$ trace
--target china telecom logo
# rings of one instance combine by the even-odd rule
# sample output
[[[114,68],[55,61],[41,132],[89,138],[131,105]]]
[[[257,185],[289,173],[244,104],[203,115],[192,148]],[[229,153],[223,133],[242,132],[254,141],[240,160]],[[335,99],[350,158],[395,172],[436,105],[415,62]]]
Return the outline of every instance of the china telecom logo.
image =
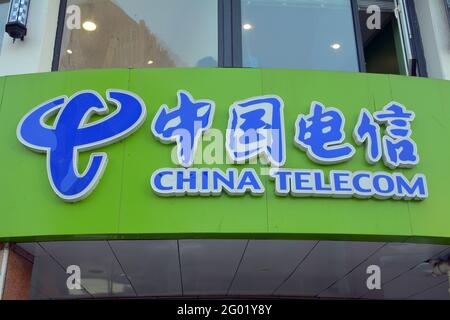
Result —
[[[177,95],[178,104],[171,108],[164,104],[159,108],[151,123],[150,133],[162,143],[174,145],[176,156],[172,158],[175,168],[158,168],[151,176],[149,185],[152,191],[159,196],[169,197],[182,196],[217,196],[225,193],[236,196],[248,194],[255,196],[262,196],[267,191],[259,175],[266,175],[274,182],[276,196],[307,197],[319,197],[412,200],[423,200],[429,197],[426,176],[415,172],[411,179],[397,169],[411,169],[417,166],[420,160],[417,145],[413,138],[412,123],[415,119],[415,113],[394,100],[373,113],[364,108],[360,110],[359,117],[349,123],[339,108],[327,106],[317,101],[312,102],[308,113],[299,113],[294,124],[295,135],[292,142],[298,151],[306,154],[311,161],[321,166],[333,166],[350,161],[359,149],[364,149],[366,161],[371,167],[382,161],[390,171],[352,171],[333,168],[327,171],[320,169],[284,168],[287,158],[283,99],[275,95],[258,96],[233,102],[228,109],[228,124],[223,137],[223,130],[212,128],[216,103],[211,99],[195,99],[187,90],[180,90]],[[90,155],[90,161],[83,173],[78,173],[78,153],[100,148],[126,138],[144,123],[146,116],[146,106],[139,97],[129,92],[118,90],[108,90],[106,94],[108,102],[116,105],[117,109],[110,113],[105,101],[96,91],[86,90],[77,93],[70,98],[64,96],[53,99],[35,108],[22,119],[17,129],[17,136],[21,143],[36,152],[46,153],[48,178],[55,193],[64,201],[75,202],[84,199],[93,191],[105,171],[108,158],[107,153],[95,152]],[[215,136],[217,154],[226,154],[225,158],[212,162],[206,156],[196,163],[196,157],[202,150],[203,135]],[[212,164],[221,165],[225,164],[246,165],[261,162],[260,174],[252,167],[223,169],[204,167]],[[352,137],[357,147],[350,143],[344,131],[346,125],[354,125]],[[93,114],[103,116],[100,120],[92,121]],[[55,116],[54,125],[48,125],[48,120]],[[292,152],[291,157],[300,155]],[[192,167],[200,163],[200,168]]]
[[[109,112],[109,108],[101,96],[95,91],[87,90],[76,93],[73,97],[62,96],[48,101],[29,112],[20,122],[17,129],[17,136],[21,143],[35,152],[46,153],[48,178],[53,189],[58,196],[67,202],[75,202],[86,198],[95,188],[102,176],[107,165],[108,157],[106,153],[93,153],[84,172],[79,174],[77,166],[79,152],[91,150],[112,144],[125,138],[134,132],[144,123],[146,116],[146,107],[142,100],[134,94],[120,90],[107,90],[107,100],[118,107],[114,112],[97,121],[89,122],[92,114],[105,115]],[[52,126],[47,125],[46,121],[56,114],[56,118]]]

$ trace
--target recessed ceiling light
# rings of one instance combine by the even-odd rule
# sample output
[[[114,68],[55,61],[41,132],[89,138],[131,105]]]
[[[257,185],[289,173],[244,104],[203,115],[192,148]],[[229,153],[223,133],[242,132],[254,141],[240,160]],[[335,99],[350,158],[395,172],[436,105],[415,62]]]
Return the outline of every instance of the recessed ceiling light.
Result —
[[[243,29],[245,30],[249,30],[253,29],[253,25],[249,24],[250,23],[246,23],[244,24],[243,25]]]
[[[330,46],[330,47],[335,50],[339,50],[341,48],[341,44],[337,43],[335,43]]]
[[[69,54],[69,55],[73,53],[73,51],[69,49],[68,48],[66,52]]]
[[[82,26],[83,26],[83,29],[90,32],[94,31],[97,29],[97,25],[94,22],[90,21],[85,21]]]

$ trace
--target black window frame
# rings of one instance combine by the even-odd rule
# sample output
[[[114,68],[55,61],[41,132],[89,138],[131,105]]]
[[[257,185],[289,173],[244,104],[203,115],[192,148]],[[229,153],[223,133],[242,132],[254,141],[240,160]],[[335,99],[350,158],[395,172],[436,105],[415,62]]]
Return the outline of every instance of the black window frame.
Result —
[[[421,34],[415,5],[414,0],[405,0],[405,3],[408,15],[409,22],[411,35],[410,40],[413,59],[412,70],[410,70],[410,75],[420,77],[428,77],[427,67],[426,62]]]
[[[242,27],[241,0],[218,0],[218,68],[242,68]],[[427,77],[426,64],[417,16],[414,3],[414,0],[406,0],[405,3],[407,7],[411,30],[411,36],[410,40],[412,49],[413,59],[413,69],[409,71],[411,76],[416,76]],[[57,29],[54,50],[52,66],[52,71],[58,71],[60,59],[62,43],[66,14],[68,0],[60,0]],[[359,12],[357,0],[349,0],[351,4],[353,22],[355,35],[359,72],[366,73],[366,65],[359,18]]]
[[[60,3],[58,17],[56,35],[52,64],[52,68],[51,71],[59,71],[59,67],[61,51],[63,34],[64,30],[66,16],[67,4],[67,0],[60,0]]]
[[[367,71],[366,66],[362,33],[360,26],[360,20],[359,9],[358,5],[357,0],[350,0],[351,4],[352,13],[353,19],[354,32],[355,32],[356,45],[358,60],[359,68],[359,72],[364,73]]]

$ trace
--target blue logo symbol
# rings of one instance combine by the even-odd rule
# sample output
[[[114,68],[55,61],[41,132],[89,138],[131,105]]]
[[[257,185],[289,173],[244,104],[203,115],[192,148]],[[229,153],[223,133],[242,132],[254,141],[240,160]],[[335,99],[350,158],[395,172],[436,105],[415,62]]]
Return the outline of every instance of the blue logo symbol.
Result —
[[[70,98],[64,96],[53,99],[35,108],[22,119],[17,128],[17,136],[21,143],[35,152],[46,153],[47,157],[47,170],[50,183],[56,194],[65,201],[74,202],[84,199],[93,191],[101,178],[106,167],[108,158],[106,153],[93,153],[85,171],[81,174],[77,170],[78,153],[99,148],[114,143],[127,137],[142,125],[146,117],[146,106],[140,98],[131,93],[119,90],[107,90],[107,100],[118,107],[115,111],[99,120],[90,122],[91,116],[95,114],[105,115],[109,112],[109,108],[101,96],[95,91],[87,90],[78,92]],[[56,118],[52,126],[45,123],[56,114]]]

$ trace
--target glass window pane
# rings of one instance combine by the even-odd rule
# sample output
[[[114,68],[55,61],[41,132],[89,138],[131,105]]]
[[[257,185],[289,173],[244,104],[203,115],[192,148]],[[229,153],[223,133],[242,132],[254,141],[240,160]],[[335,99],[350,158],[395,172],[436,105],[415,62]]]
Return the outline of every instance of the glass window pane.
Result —
[[[281,1],[267,0],[241,0],[242,6],[242,23],[243,67],[290,68],[321,70],[359,71],[352,12],[350,0],[285,0]]]
[[[73,28],[71,16],[67,14],[61,49],[60,70],[90,68],[135,67],[216,67],[218,59],[218,11],[217,0],[69,0],[67,5],[78,5],[81,12],[81,29]]]

